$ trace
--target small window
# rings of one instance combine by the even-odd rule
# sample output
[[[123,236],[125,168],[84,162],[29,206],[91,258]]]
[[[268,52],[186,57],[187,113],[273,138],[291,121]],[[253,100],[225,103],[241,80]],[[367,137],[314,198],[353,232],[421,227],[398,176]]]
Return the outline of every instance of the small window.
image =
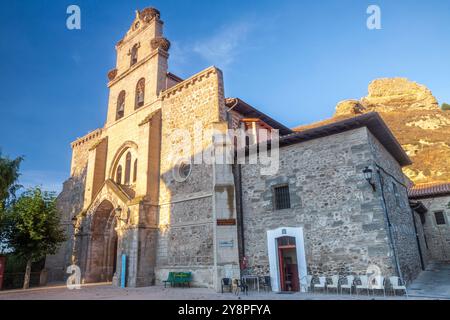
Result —
[[[437,226],[438,225],[445,225],[446,223],[444,215],[444,212],[443,211],[439,211],[434,213]]]
[[[116,121],[124,116],[125,102],[126,91],[121,91],[119,94],[117,101],[117,106],[116,117]]]
[[[129,185],[130,184],[131,168],[131,154],[129,151],[126,156],[125,173],[125,177],[124,182],[125,180],[125,185]]]
[[[137,63],[138,59],[138,44],[136,44],[132,47],[130,55],[131,57],[130,66],[132,66]]]
[[[289,188],[288,184],[284,186],[279,186],[274,188],[274,206],[275,210],[281,210],[290,208],[291,206],[290,201]]]
[[[191,167],[190,163],[185,162],[180,165],[179,172],[181,178],[183,179],[187,179],[189,176],[191,172]]]
[[[122,167],[120,164],[117,169],[116,176],[116,183],[120,185],[122,180],[121,181],[122,177]]]
[[[135,100],[135,109],[137,109],[143,106],[144,105],[145,91],[145,79],[143,78],[139,80],[136,87]]]
[[[137,178],[137,160],[136,158],[134,162],[133,173],[133,182],[136,182]]]
[[[187,180],[191,173],[192,169],[191,163],[189,161],[185,160],[183,161],[173,169],[173,175],[174,179],[178,182],[183,182]]]

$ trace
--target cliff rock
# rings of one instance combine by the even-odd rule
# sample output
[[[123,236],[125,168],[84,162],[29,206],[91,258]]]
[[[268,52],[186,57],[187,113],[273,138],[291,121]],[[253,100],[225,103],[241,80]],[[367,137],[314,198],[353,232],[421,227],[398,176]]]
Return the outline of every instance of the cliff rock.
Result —
[[[413,162],[412,166],[404,168],[405,173],[414,183],[445,182],[450,182],[450,111],[444,111],[440,108],[437,100],[428,88],[404,78],[387,78],[374,80],[369,86],[367,96],[359,100],[345,100],[338,104],[333,118],[321,123],[340,120],[368,112],[374,111],[379,113],[390,128]],[[313,125],[297,128],[303,130]]]

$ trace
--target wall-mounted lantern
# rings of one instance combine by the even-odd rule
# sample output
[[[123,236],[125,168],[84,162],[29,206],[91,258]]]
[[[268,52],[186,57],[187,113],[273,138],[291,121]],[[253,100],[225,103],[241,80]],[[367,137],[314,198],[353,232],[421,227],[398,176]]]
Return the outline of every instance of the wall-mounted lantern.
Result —
[[[364,171],[363,169],[364,176],[366,180],[371,186],[374,192],[375,190],[376,192],[376,186],[374,182],[373,181],[373,170],[371,168],[367,167],[365,167]]]
[[[76,228],[78,218],[77,220],[77,216],[74,216],[71,220],[71,224],[73,228]]]
[[[116,215],[116,219],[119,221],[120,221],[124,223],[128,223],[128,219],[125,219],[121,218],[122,209],[119,205],[115,210]]]

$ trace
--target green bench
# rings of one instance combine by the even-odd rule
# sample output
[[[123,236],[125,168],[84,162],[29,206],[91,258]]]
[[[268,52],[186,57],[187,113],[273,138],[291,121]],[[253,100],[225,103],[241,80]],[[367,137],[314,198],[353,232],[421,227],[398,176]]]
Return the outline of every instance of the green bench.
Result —
[[[171,286],[175,286],[178,284],[183,285],[187,284],[189,288],[190,286],[190,282],[192,282],[192,273],[190,272],[169,272],[169,273],[167,280],[163,281],[165,289],[168,282]]]

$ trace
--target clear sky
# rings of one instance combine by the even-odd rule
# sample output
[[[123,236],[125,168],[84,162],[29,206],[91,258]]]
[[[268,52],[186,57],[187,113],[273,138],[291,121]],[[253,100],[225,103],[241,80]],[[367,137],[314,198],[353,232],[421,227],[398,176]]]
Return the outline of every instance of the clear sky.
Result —
[[[450,1],[397,1],[328,0],[314,1],[220,0],[210,1],[176,0],[107,1],[85,0],[2,0],[0,6],[0,147],[3,153],[12,157],[24,154],[21,183],[27,186],[41,184],[47,189],[60,190],[61,184],[69,175],[71,154],[70,142],[103,125],[106,118],[107,96],[107,72],[115,66],[115,43],[123,37],[134,17],[134,10],[150,6],[158,8],[165,23],[165,35],[172,43],[169,71],[186,78],[214,64],[224,71],[226,97],[237,96],[291,127],[327,118],[333,114],[336,103],[347,98],[359,98],[366,95],[368,83],[375,78],[401,76],[428,86],[440,102],[450,102]],[[66,25],[66,9],[71,3],[81,7],[81,30],[67,30]],[[367,7],[376,3],[381,9],[382,30],[370,30],[366,27]]]

